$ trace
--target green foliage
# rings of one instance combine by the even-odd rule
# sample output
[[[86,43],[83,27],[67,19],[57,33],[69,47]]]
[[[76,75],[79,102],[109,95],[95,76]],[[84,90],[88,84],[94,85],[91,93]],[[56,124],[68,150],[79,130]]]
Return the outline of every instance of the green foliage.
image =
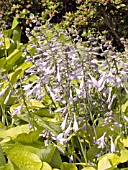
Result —
[[[124,40],[125,51],[123,53],[115,51],[110,42],[103,37],[93,37],[91,34],[88,38],[88,47],[85,47],[81,40],[77,36],[75,30],[69,29],[69,31],[62,30],[59,25],[53,26],[49,24],[36,27],[31,31],[27,28],[27,35],[29,40],[27,44],[21,44],[21,31],[18,20],[14,18],[11,29],[7,30],[3,29],[0,33],[0,58],[0,119],[0,170],[25,170],[29,169],[46,170],[58,169],[63,170],[67,169],[72,170],[96,170],[94,169],[103,170],[108,169],[112,170],[125,167],[127,169],[128,155],[128,149],[127,125],[128,121],[127,104],[127,66],[127,40]],[[102,61],[97,59],[98,51],[103,46],[107,46],[108,51],[101,49],[106,59]],[[76,40],[71,38],[70,33],[76,36]],[[100,40],[99,46],[92,46]],[[89,15],[90,19],[94,14]]]

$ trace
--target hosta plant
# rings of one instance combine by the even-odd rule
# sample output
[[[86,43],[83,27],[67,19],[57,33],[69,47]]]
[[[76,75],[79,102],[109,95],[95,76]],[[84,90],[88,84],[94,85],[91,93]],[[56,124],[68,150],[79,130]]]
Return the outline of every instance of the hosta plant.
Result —
[[[66,30],[60,29],[58,24],[54,26],[49,24],[43,25],[37,22],[37,24],[32,31],[26,28],[26,34],[29,39],[28,44],[24,44],[17,43],[14,49],[7,48],[5,40],[9,38],[8,43],[13,44],[11,36],[1,31],[1,49],[3,52],[2,60],[6,63],[1,65],[0,95],[1,105],[1,125],[0,140],[2,160],[1,160],[0,169],[17,169],[21,170],[34,169],[46,169],[57,168],[62,170],[67,169],[84,169],[82,170],[91,169],[113,169],[127,167],[128,155],[127,146],[128,148],[127,127],[128,117],[127,108],[128,104],[127,99],[128,90],[127,79],[128,70],[127,47],[127,40],[120,39],[126,48],[123,53],[117,51],[112,47],[111,42],[107,41],[103,36],[97,37],[89,35],[86,44],[82,43],[80,38],[76,34],[75,30],[70,29]],[[69,35],[73,35],[74,39]],[[15,29],[13,25],[12,29]]]

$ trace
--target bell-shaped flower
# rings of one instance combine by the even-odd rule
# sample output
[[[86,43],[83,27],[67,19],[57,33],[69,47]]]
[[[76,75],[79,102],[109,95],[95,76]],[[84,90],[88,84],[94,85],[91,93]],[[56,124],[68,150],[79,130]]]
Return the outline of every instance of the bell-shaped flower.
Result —
[[[64,130],[65,129],[67,120],[68,115],[67,113],[64,119],[64,120],[61,125],[61,129]]]
[[[112,136],[109,136],[111,141],[111,153],[114,153],[115,151],[115,146],[113,141]]]
[[[96,140],[96,144],[98,144],[98,148],[102,148],[102,149],[106,146],[105,139],[106,132],[104,132],[103,136],[102,136],[98,139]]]
[[[78,129],[78,125],[75,114],[74,115],[74,119],[73,126],[73,130],[76,132]]]

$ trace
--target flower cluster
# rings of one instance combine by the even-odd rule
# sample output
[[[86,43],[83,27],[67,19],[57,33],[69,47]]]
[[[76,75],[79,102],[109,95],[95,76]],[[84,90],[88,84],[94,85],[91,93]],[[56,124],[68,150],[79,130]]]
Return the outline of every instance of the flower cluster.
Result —
[[[110,42],[103,37],[95,37],[91,35],[88,38],[87,45],[83,44],[80,38],[76,35],[74,40],[70,36],[70,34],[75,35],[75,31],[71,29],[67,31],[62,30],[49,24],[42,26],[38,23],[31,33],[27,28],[26,33],[29,39],[29,44],[24,54],[27,62],[31,62],[32,66],[26,70],[26,75],[24,79],[29,79],[30,75],[34,77],[34,81],[28,84],[23,85],[24,90],[28,98],[35,98],[45,104],[45,97],[49,98],[49,107],[54,109],[56,113],[61,112],[62,122],[61,127],[63,132],[55,138],[62,144],[66,144],[68,136],[72,133],[79,134],[80,130],[84,131],[85,130],[92,129],[94,133],[91,135],[87,135],[90,140],[97,139],[98,133],[96,121],[98,120],[101,126],[106,126],[106,124],[110,124],[110,131],[114,125],[119,127],[125,129],[122,120],[126,120],[126,114],[125,116],[120,112],[121,106],[126,99],[122,102],[122,97],[126,96],[128,91],[127,88],[128,63],[127,54],[127,41],[124,42],[126,48],[125,52],[121,53],[115,51]],[[112,112],[112,121],[105,122],[107,119],[106,112]],[[113,142],[111,135],[110,135],[109,139]],[[107,132],[102,134],[103,138]],[[105,144],[102,141],[101,146]]]

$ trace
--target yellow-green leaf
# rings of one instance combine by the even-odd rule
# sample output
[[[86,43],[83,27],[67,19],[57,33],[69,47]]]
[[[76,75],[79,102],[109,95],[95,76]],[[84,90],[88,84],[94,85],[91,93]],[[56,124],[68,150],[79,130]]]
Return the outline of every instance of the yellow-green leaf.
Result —
[[[4,129],[0,131],[0,138],[5,139],[10,139],[10,140],[15,138],[20,134],[25,133],[29,133],[30,131],[29,126],[30,125],[26,124],[24,125],[23,125],[11,128],[7,130]],[[3,143],[3,141],[0,142],[1,143]]]
[[[121,143],[123,143],[125,147],[128,147],[128,137],[125,139],[120,139]]]
[[[30,101],[33,107],[41,108],[45,106],[42,104],[42,103],[35,99],[31,99]]]
[[[82,169],[80,170],[97,170],[95,168],[91,167],[86,167]]]
[[[11,29],[14,29],[18,24],[19,23],[16,17],[14,17]]]
[[[42,169],[40,170],[52,170],[51,166],[49,164],[45,162],[43,162],[42,165]]]
[[[10,42],[9,38],[5,38],[4,42],[5,40],[5,48],[8,49],[10,48]]]
[[[108,160],[107,156],[105,156],[101,158],[98,163],[98,170],[105,170],[112,167],[109,160]]]
[[[128,160],[128,150],[124,149],[125,150],[121,150],[121,154],[120,159],[121,163],[127,162]]]

